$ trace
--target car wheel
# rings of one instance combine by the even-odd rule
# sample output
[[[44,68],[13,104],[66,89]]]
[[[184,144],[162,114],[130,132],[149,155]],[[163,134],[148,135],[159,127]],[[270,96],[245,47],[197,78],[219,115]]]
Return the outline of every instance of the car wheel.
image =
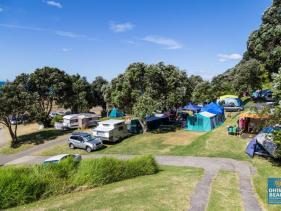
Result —
[[[87,152],[91,152],[93,150],[89,147],[87,147],[86,150]]]
[[[69,148],[74,149],[75,148],[73,144],[69,144]]]

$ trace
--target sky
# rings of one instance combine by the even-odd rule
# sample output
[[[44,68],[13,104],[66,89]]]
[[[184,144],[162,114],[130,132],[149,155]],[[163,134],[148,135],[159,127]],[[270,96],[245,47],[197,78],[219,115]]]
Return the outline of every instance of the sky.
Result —
[[[155,63],[162,61],[176,66],[190,74],[200,75],[206,79],[210,79],[214,76],[232,67],[241,60],[250,33],[258,28],[261,23],[261,17],[263,13],[271,4],[272,0],[137,0],[0,0],[0,80],[12,80],[20,73],[31,73],[37,68],[48,66],[60,68],[70,74],[78,73],[91,81],[97,76],[102,76],[109,80],[124,72],[130,63],[136,62]]]

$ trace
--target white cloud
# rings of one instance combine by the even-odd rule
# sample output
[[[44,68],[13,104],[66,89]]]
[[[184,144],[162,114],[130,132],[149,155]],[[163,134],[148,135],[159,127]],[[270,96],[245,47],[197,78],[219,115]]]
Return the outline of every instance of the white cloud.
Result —
[[[64,52],[68,52],[73,50],[70,48],[62,48],[63,53]]]
[[[7,24],[1,24],[0,22],[0,27],[12,29],[26,30],[30,31],[34,31],[45,32],[57,35],[58,36],[71,38],[76,39],[92,40],[96,40],[95,39],[83,34],[74,33],[74,32],[65,31],[49,29],[36,27],[23,26],[19,25]]]
[[[0,7],[0,12],[3,12],[3,8]]]
[[[60,36],[72,38],[78,38],[85,37],[85,35],[73,33],[74,32],[64,31],[56,31],[55,34]]]
[[[47,0],[49,1],[45,1],[46,4],[50,6],[60,8],[60,9],[63,8],[62,4],[58,2],[54,1]]]
[[[135,25],[129,22],[125,23],[121,23],[117,24],[115,23],[110,23],[110,29],[115,32],[123,32],[131,30],[135,27]]]
[[[181,44],[177,41],[173,39],[164,37],[156,36],[147,36],[142,39],[144,41],[149,42],[160,45],[165,46],[166,49],[179,49],[183,48],[182,44]]]
[[[237,53],[233,53],[231,54],[218,54],[219,61],[222,62],[234,60],[240,60],[242,59],[242,55]]]

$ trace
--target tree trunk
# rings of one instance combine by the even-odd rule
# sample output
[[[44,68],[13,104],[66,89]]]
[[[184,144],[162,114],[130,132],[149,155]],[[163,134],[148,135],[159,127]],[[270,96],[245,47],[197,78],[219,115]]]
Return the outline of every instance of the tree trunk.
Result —
[[[139,121],[142,127],[143,131],[143,133],[146,133],[148,129],[147,126],[147,122],[143,119],[139,119]]]
[[[16,146],[18,141],[17,136],[14,132],[11,125],[9,124],[7,127],[9,131],[12,141],[11,143],[11,147],[15,147]]]

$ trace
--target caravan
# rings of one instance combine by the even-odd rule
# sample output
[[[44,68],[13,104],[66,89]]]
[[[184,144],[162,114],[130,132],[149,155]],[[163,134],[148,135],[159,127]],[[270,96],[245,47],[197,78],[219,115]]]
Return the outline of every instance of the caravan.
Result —
[[[100,122],[99,122],[97,127],[93,129],[92,129],[94,137],[99,137],[102,141],[116,142],[128,136],[129,135],[127,127],[124,120],[115,120],[112,119]]]
[[[97,124],[97,122],[100,117],[99,115],[91,113],[83,113],[79,114],[73,114],[64,116],[63,119],[62,127],[65,128],[73,129],[80,128],[85,128],[98,125]]]

